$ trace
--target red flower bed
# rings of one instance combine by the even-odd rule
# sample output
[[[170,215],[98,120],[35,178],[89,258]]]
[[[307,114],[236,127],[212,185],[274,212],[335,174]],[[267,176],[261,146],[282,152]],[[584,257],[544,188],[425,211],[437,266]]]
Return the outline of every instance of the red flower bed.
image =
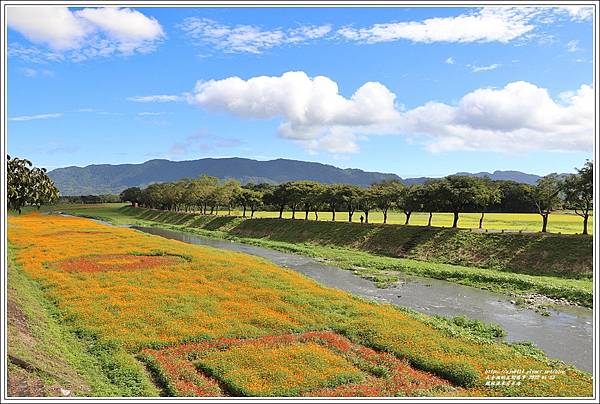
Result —
[[[228,385],[226,380],[215,380],[197,369],[194,362],[205,355],[219,351],[224,352],[234,347],[252,346],[261,347],[275,347],[307,342],[317,343],[337,355],[348,360],[367,375],[361,382],[316,389],[300,394],[304,396],[334,396],[345,397],[349,396],[366,397],[414,396],[423,394],[432,395],[443,392],[447,395],[449,391],[456,390],[447,381],[428,373],[414,369],[407,362],[387,353],[379,352],[351,342],[346,338],[333,332],[308,332],[300,334],[290,334],[249,339],[222,338],[196,343],[190,343],[159,349],[143,349],[140,356],[146,360],[164,383],[171,394],[181,396],[227,396],[229,391],[239,391],[239,386]],[[261,366],[254,362],[251,366]],[[278,386],[273,386],[276,392]]]
[[[182,257],[165,255],[166,256],[155,256],[128,254],[108,254],[106,255],[96,255],[76,257],[60,261],[55,264],[55,268],[68,272],[96,272],[124,270],[125,271],[143,269],[148,269],[175,265],[185,261]]]

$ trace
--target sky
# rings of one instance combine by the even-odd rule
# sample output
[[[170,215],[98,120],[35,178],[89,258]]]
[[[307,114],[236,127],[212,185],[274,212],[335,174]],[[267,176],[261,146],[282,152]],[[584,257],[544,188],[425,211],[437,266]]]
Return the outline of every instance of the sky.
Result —
[[[74,165],[138,163],[153,159],[188,160],[211,157],[241,157],[263,160],[281,158],[314,161],[341,167],[395,173],[402,177],[441,176],[463,171],[517,170],[540,175],[556,172],[571,172],[593,156],[594,139],[593,36],[593,9],[589,7],[443,7],[327,8],[87,7],[7,7],[8,36],[8,153],[49,169]]]

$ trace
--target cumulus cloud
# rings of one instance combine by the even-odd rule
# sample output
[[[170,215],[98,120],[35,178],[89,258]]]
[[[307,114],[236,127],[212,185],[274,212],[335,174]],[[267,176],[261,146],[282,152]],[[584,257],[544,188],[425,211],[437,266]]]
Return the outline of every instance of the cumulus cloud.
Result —
[[[559,102],[553,99],[545,89],[524,81],[512,82],[500,89],[479,89],[467,94],[455,105],[431,102],[404,113],[398,127],[399,132],[424,136],[423,141],[429,150],[433,152],[459,150],[483,150],[507,152],[526,152],[536,150],[567,151],[592,151],[594,134],[593,90],[591,86],[583,85],[576,91],[562,94]]]
[[[29,48],[19,44],[9,44],[9,54],[23,57],[31,61],[51,60],[62,60],[66,59],[80,61],[95,57],[104,57],[116,54],[129,55],[136,53],[147,53],[153,51],[159,42],[165,35],[161,26],[156,19],[146,16],[138,11],[127,8],[110,7],[94,8],[86,8],[72,12],[68,7],[52,6],[8,6],[7,11],[8,27],[22,35],[35,45],[46,47],[50,50],[41,50],[34,46]],[[18,48],[11,52],[12,47]]]
[[[256,119],[281,119],[277,135],[299,143],[310,152],[324,151],[337,154],[358,152],[360,141],[376,135],[402,135],[414,142],[422,143],[431,152],[459,150],[483,150],[505,152],[524,152],[536,150],[590,150],[593,143],[594,124],[593,119],[593,88],[583,84],[578,90],[561,94],[558,101],[554,100],[545,89],[524,81],[510,83],[499,89],[488,88],[476,90],[465,95],[454,105],[437,102],[431,102],[407,111],[401,110],[396,103],[396,95],[379,82],[366,82],[349,97],[341,96],[336,82],[325,76],[310,77],[303,72],[287,72],[280,76],[260,76],[245,80],[238,77],[198,82],[188,101],[209,110],[227,113],[241,118]]]
[[[61,113],[50,113],[46,114],[41,114],[35,115],[21,116],[13,117],[9,118],[9,121],[23,121],[38,120],[43,119],[58,118],[63,116],[63,114]]]
[[[287,72],[280,76],[260,76],[244,80],[238,77],[198,82],[190,101],[207,109],[226,112],[240,117],[262,119],[282,118],[278,132],[280,136],[302,143],[310,150],[316,150],[323,147],[330,151],[338,153],[352,152],[358,150],[355,140],[357,134],[381,130],[382,126],[397,119],[399,115],[394,106],[395,95],[379,82],[368,82],[361,86],[349,99],[339,94],[337,83],[327,77],[319,76],[312,78],[303,72]]]
[[[446,64],[451,64],[451,65],[455,63],[455,61],[453,57],[448,57],[445,61]]]
[[[227,53],[260,53],[271,48],[288,44],[297,44],[323,37],[331,31],[331,25],[305,25],[290,29],[273,29],[269,30],[253,25],[241,25],[231,26],[219,23],[211,19],[194,17],[189,17],[184,20],[180,27],[187,35],[202,44],[208,44]]]

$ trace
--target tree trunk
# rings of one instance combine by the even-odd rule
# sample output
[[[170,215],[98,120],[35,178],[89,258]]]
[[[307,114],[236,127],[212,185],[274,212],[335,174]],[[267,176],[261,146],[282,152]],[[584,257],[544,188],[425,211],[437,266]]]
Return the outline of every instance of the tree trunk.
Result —
[[[485,212],[482,212],[481,215],[479,222],[479,229],[482,229],[483,219],[484,221],[484,216]]]
[[[320,220],[318,218],[318,211],[316,210],[314,211],[315,217],[315,221],[316,221]]]
[[[546,233],[547,231],[548,213],[543,213],[545,214],[542,214],[543,223],[541,232]]]
[[[309,218],[309,210],[306,210],[305,213],[305,220],[308,220]]]
[[[586,212],[584,216],[583,225],[583,230],[582,234],[587,235],[588,233],[587,226],[588,228],[588,222],[589,214]]]
[[[432,217],[433,213],[431,212],[429,212],[429,218],[427,226],[430,227],[431,227]]]
[[[455,228],[457,227],[459,218],[459,212],[453,212],[454,217],[453,222],[453,223],[452,227]]]
[[[246,217],[246,206],[243,206],[243,217]]]
[[[292,209],[292,219],[295,219],[295,211],[296,211],[294,206]]]
[[[215,208],[215,214],[217,217],[219,212],[219,208],[218,204]]]
[[[255,209],[252,208],[251,211],[251,218],[253,218],[254,217]]]
[[[404,213],[406,217],[405,225],[408,225],[409,223],[410,217],[412,212],[410,211],[404,211]]]
[[[348,213],[348,221],[351,222],[352,222],[352,219],[354,212],[349,210]]]
[[[365,212],[364,210],[365,216],[365,223],[368,224],[369,222],[369,212],[367,209]]]
[[[231,206],[228,206],[228,216],[231,216]]]
[[[384,209],[383,212],[383,223],[386,224],[387,222],[387,209]]]
[[[280,206],[279,215],[279,219],[282,219],[283,212],[284,208],[284,206]]]
[[[336,220],[335,215],[336,217],[336,213],[335,209],[332,209],[332,221],[335,221]]]

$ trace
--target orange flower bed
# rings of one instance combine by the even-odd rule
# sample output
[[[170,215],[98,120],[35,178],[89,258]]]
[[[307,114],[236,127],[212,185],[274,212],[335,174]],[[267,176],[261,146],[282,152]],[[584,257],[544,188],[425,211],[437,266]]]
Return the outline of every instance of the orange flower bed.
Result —
[[[151,351],[156,360],[152,362],[174,394],[197,396],[223,395],[219,384],[239,387],[246,394],[252,394],[347,395],[369,396],[403,394],[445,395],[506,396],[589,396],[593,393],[591,375],[524,354],[505,344],[483,343],[460,336],[454,336],[392,306],[364,301],[339,290],[324,287],[297,273],[249,255],[187,244],[141,233],[125,228],[114,228],[82,218],[30,214],[8,217],[8,238],[17,269],[42,285],[44,293],[66,319],[65,323],[131,355]],[[266,383],[257,391],[252,383],[237,375],[216,355],[193,364],[202,358],[185,355],[205,351],[213,343],[236,345],[237,356],[248,359],[246,367],[260,366],[261,360],[251,348],[252,341],[258,341],[265,358],[271,358],[272,367],[284,366],[280,385]],[[337,334],[318,334],[321,355],[313,361],[326,370],[336,367],[336,355],[348,360],[367,375],[361,383],[351,375],[341,385],[319,378],[318,371],[312,373],[301,363],[308,354],[303,347],[275,349],[274,340],[290,338],[295,342],[304,342],[308,331],[336,330]],[[555,378],[530,380],[519,384],[487,384],[489,372],[511,370],[561,371]],[[304,367],[299,373],[285,368],[287,360],[275,360],[289,354],[289,363]],[[449,383],[462,389],[447,391]],[[212,342],[181,344],[185,342],[205,340]],[[211,373],[211,377],[197,369],[195,365]],[[138,378],[148,378],[140,370]],[[292,384],[292,374],[300,378]],[[174,346],[154,351],[147,349]]]
[[[97,272],[123,270],[127,271],[132,270],[149,269],[159,267],[173,266],[185,261],[181,257],[175,256],[154,256],[126,254],[109,254],[105,255],[97,255],[77,257],[64,260],[58,262],[53,266],[58,269],[69,272]]]
[[[346,338],[335,333],[325,331],[262,337],[254,339],[233,339],[223,338],[197,343],[189,343],[161,349],[143,349],[141,355],[161,377],[171,394],[179,396],[341,396],[374,397],[404,395],[432,395],[459,391],[446,381],[429,373],[416,370],[410,366],[406,360],[353,343]]]

